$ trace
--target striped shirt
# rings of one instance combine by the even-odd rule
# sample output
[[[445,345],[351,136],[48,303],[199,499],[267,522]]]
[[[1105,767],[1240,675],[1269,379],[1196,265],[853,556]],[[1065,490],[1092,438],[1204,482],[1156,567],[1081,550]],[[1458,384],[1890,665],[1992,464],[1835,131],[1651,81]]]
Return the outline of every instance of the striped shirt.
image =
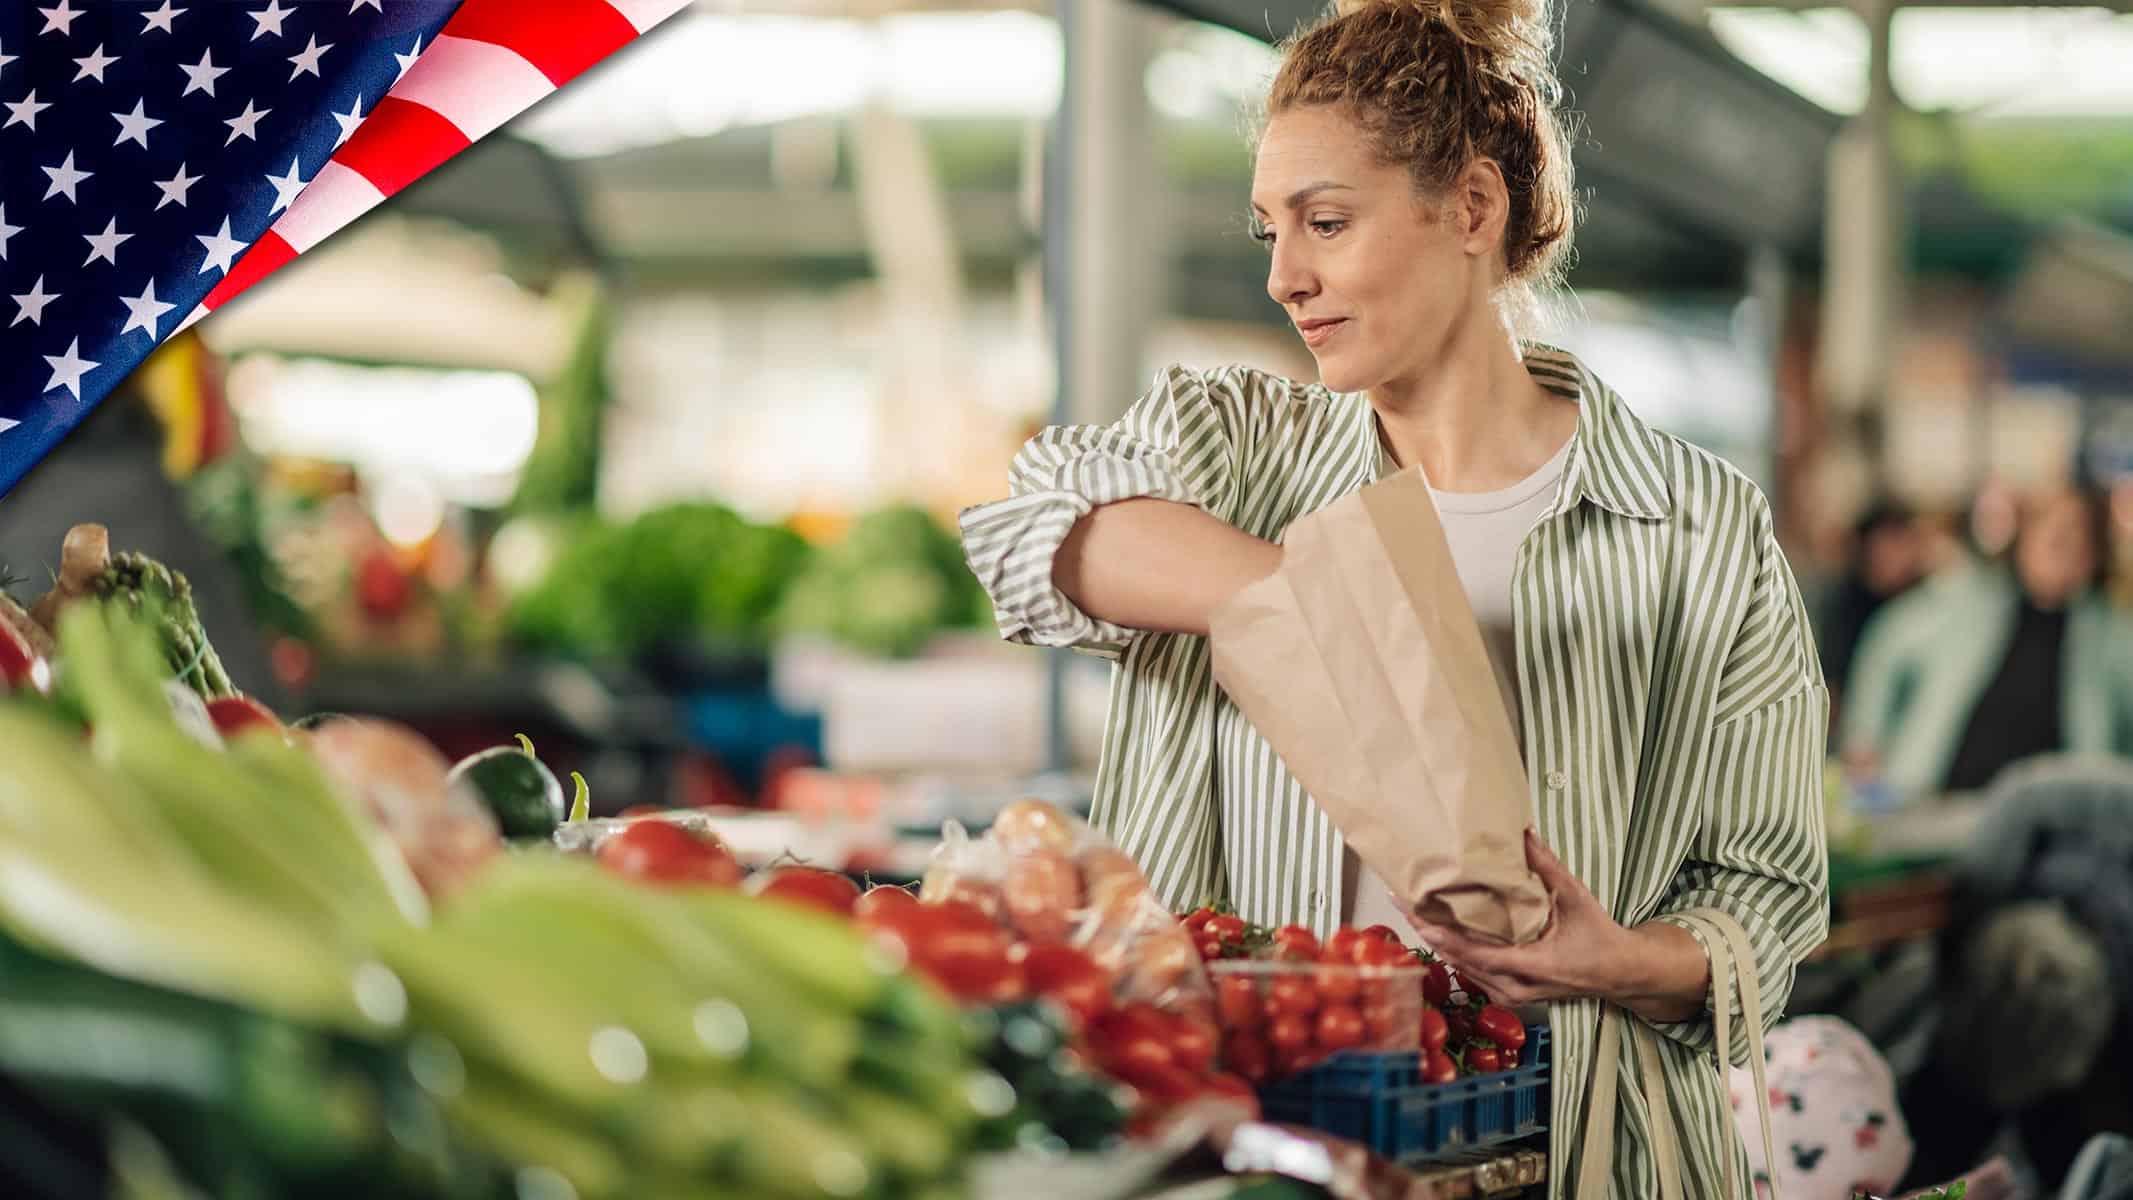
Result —
[[[1525,364],[1537,383],[1580,403],[1579,423],[1553,502],[1519,545],[1513,600],[1523,744],[1536,829],[1624,926],[1710,905],[1736,916],[1754,943],[1767,1021],[1781,1013],[1799,960],[1827,934],[1827,863],[1820,794],[1827,699],[1801,598],[1759,489],[1718,457],[1646,426],[1571,354],[1529,344]],[[1223,897],[1255,923],[1300,922],[1326,933],[1338,919],[1344,851],[1339,835],[1213,680],[1204,638],[1132,631],[1079,612],[1051,582],[1052,557],[1073,523],[1097,505],[1141,496],[1191,503],[1253,535],[1278,540],[1290,522],[1374,481],[1382,471],[1375,417],[1365,399],[1235,366],[1205,372],[1171,366],[1117,424],[1047,428],[1011,465],[1011,497],[963,513],[964,548],[1009,640],[1100,653],[1116,663],[1094,800],[1093,821],[1138,862],[1173,910]],[[1724,1088],[1709,1059],[1715,1031],[1710,1015],[1657,1027],[1689,1196],[1720,1196],[1726,1154],[1747,1179]],[[1600,1006],[1592,999],[1551,1004],[1556,1047],[1551,1176],[1558,1194],[1573,1175]],[[1613,1194],[1626,1199],[1656,1195],[1647,1109],[1625,1038]],[[1745,1061],[1745,1021],[1734,1021],[1731,1058]]]

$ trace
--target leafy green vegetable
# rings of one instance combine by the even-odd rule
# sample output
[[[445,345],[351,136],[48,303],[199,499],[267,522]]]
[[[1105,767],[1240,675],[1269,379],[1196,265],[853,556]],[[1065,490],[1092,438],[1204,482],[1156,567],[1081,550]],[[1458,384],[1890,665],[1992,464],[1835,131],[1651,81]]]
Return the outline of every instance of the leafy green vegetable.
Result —
[[[844,538],[818,555],[811,569],[795,582],[778,615],[781,630],[823,633],[869,653],[893,657],[915,654],[933,634],[943,629],[978,625],[991,620],[987,597],[965,563],[959,539],[923,508],[899,503],[861,516]]]

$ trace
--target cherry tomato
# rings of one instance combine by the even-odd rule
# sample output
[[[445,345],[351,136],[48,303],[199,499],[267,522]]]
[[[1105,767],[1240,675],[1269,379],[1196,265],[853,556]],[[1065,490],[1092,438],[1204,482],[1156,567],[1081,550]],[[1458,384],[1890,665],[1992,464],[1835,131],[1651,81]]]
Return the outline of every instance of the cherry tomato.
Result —
[[[1442,961],[1434,961],[1427,964],[1422,984],[1424,997],[1429,1004],[1441,1007],[1449,1004],[1452,990],[1449,970]]]
[[[1321,967],[1315,974],[1315,985],[1320,995],[1329,1002],[1340,1002],[1353,1000],[1359,993],[1363,982],[1359,973],[1351,967],[1343,965]]]
[[[1196,941],[1196,949],[1203,962],[1221,960],[1225,955],[1225,948],[1221,940],[1208,936],[1203,936]]]
[[[1217,1045],[1216,1031],[1210,1027],[1189,1019],[1174,1019],[1170,1050],[1176,1065],[1198,1074],[1204,1074],[1213,1068]]]
[[[1242,918],[1234,914],[1221,914],[1210,919],[1204,924],[1203,935],[1213,937],[1225,946],[1242,943],[1245,931],[1245,923]]]
[[[1272,1050],[1264,1039],[1253,1033],[1233,1033],[1224,1043],[1222,1061],[1227,1069],[1254,1083],[1263,1083],[1268,1079],[1272,1066]]]
[[[1499,1050],[1496,1046],[1486,1043],[1477,1043],[1466,1050],[1465,1061],[1470,1074],[1485,1074],[1498,1072],[1503,1068]]]
[[[1412,959],[1406,947],[1395,941],[1367,938],[1357,943],[1352,952],[1352,958],[1356,965],[1374,967],[1399,967],[1411,965]]]
[[[1195,910],[1184,918],[1182,922],[1185,929],[1193,935],[1196,940],[1199,938],[1207,923],[1217,915],[1212,908],[1204,906]]]
[[[283,729],[281,721],[270,709],[248,696],[235,695],[212,699],[206,702],[207,712],[218,733],[230,738],[244,730],[256,728],[279,732]],[[5,665],[0,663],[0,674],[5,674]]]
[[[602,865],[622,875],[662,885],[681,885],[731,887],[739,884],[745,873],[728,849],[717,841],[704,838],[665,820],[650,819],[634,821],[602,843],[597,856]]]
[[[1014,954],[1011,938],[973,905],[956,900],[930,904],[887,901],[872,906],[857,922],[875,938],[899,947],[912,967],[936,982],[954,998],[965,1003],[992,1004],[1009,1002],[1023,995],[1027,984],[1021,958]]]
[[[1423,1063],[1422,1074],[1424,1082],[1432,1084],[1440,1084],[1452,1082],[1458,1078],[1458,1067],[1449,1056],[1440,1050],[1422,1052]]]
[[[1327,1006],[1318,1015],[1315,1028],[1316,1045],[1328,1051],[1336,1052],[1354,1048],[1364,1041],[1366,1031],[1364,1017],[1352,1006],[1336,1004]]]
[[[1317,992],[1309,980],[1298,976],[1283,975],[1276,978],[1267,986],[1266,1007],[1270,1014],[1281,1015],[1308,1016],[1317,1009],[1319,1000]]]
[[[745,889],[753,894],[820,909],[837,914],[850,914],[861,896],[858,885],[842,873],[813,867],[783,866],[751,877]]]
[[[1503,1070],[1512,1070],[1517,1068],[1521,1065],[1522,1057],[1521,1051],[1517,1049],[1501,1048],[1499,1054]]]
[[[891,885],[878,885],[869,889],[853,903],[852,912],[855,918],[865,921],[880,913],[893,909],[914,908],[918,906],[918,899],[907,889]]]
[[[1484,1007],[1475,1018],[1475,1029],[1483,1037],[1498,1047],[1515,1050],[1522,1048],[1527,1041],[1527,1031],[1515,1012],[1503,1006],[1491,1004]]]
[[[1402,1005],[1388,1002],[1364,1006],[1359,1009],[1363,1020],[1368,1039],[1371,1043],[1381,1045],[1389,1044],[1398,1046],[1410,1031],[1406,1028],[1409,1018]]]
[[[1149,1064],[1145,1065],[1119,1065],[1110,1072],[1136,1089],[1146,1101],[1159,1106],[1175,1105],[1190,1099],[1200,1091],[1202,1081],[1197,1075],[1174,1066]]]
[[[1263,1015],[1256,982],[1246,975],[1223,974],[1216,977],[1216,1005],[1223,1026],[1232,1030],[1256,1029],[1261,1023]]]
[[[1108,1071],[1129,1082],[1139,1083],[1136,1076],[1146,1072],[1173,1069],[1178,1067],[1170,1048],[1160,1039],[1149,1037],[1133,1037],[1103,1046],[1099,1051],[1100,1062]]]
[[[1315,962],[1322,951],[1318,940],[1311,930],[1300,925],[1290,924],[1277,929],[1272,936],[1276,958],[1286,961]]]
[[[1268,1043],[1278,1053],[1300,1051],[1310,1044],[1313,1034],[1312,1026],[1302,1015],[1282,1014],[1269,1022],[1266,1033]]]
[[[1322,948],[1322,961],[1345,964],[1353,963],[1355,946],[1365,939],[1363,931],[1349,926],[1343,926],[1335,931]]]
[[[1434,1006],[1425,1006],[1421,1015],[1419,1027],[1419,1046],[1426,1051],[1442,1051],[1448,1043],[1449,1027],[1443,1012]]]
[[[1399,934],[1389,926],[1382,924],[1375,924],[1362,931],[1367,935],[1397,944],[1402,944],[1402,940]]]
[[[1115,1007],[1102,1014],[1091,1024],[1089,1042],[1096,1047],[1138,1039],[1147,1039],[1166,1046],[1172,1030],[1169,1018],[1160,1010],[1149,1004],[1138,1002]]]
[[[1053,943],[1030,948],[1023,964],[1029,989],[1034,994],[1051,1000],[1069,1013],[1077,1026],[1085,1026],[1111,1006],[1111,979],[1109,973],[1080,950],[1064,944]]]
[[[1261,1116],[1261,1110],[1257,1094],[1250,1082],[1234,1074],[1218,1073],[1206,1078],[1201,1085],[1200,1096],[1232,1103],[1244,1110],[1247,1119],[1256,1120]]]

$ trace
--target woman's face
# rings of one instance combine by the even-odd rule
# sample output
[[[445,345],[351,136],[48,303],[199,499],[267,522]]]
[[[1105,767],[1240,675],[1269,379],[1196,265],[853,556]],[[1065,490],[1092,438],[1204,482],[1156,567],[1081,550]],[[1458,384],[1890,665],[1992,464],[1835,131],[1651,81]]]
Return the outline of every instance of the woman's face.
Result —
[[[1432,205],[1421,196],[1406,168],[1378,161],[1361,127],[1340,108],[1320,106],[1286,111],[1270,120],[1259,145],[1251,196],[1258,236],[1271,252],[1267,292],[1284,309],[1316,359],[1322,381],[1334,391],[1354,392],[1417,377],[1467,320],[1487,319],[1502,219],[1480,220],[1463,186],[1447,201]]]
[[[2057,608],[2088,582],[2096,567],[2099,548],[2095,545],[2088,512],[2082,498],[2071,492],[2062,492],[2040,502],[2022,528],[2015,550],[2015,565],[2022,585],[2034,603],[2045,608]]]

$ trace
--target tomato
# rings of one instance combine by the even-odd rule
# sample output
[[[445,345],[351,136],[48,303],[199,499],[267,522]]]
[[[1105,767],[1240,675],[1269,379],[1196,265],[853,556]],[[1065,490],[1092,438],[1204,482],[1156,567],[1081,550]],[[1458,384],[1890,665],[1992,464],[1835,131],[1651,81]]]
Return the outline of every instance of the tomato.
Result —
[[[1195,910],[1184,918],[1182,922],[1184,928],[1198,940],[1207,923],[1217,915],[1212,908],[1204,906]]]
[[[1470,1074],[1486,1074],[1498,1072],[1503,1068],[1499,1050],[1496,1046],[1485,1043],[1476,1043],[1465,1052],[1465,1062]]]
[[[1335,1052],[1354,1048],[1364,1041],[1366,1031],[1364,1019],[1358,1011],[1351,1006],[1338,1004],[1326,1006],[1318,1015],[1315,1028],[1316,1044],[1323,1049]]]
[[[1197,1074],[1204,1074],[1214,1067],[1217,1043],[1216,1032],[1211,1028],[1193,1020],[1177,1019],[1173,1021],[1173,1032],[1169,1047],[1173,1058],[1178,1065]]]
[[[1071,1014],[1077,1026],[1085,1026],[1111,1006],[1111,979],[1109,973],[1080,950],[1067,945],[1054,943],[1031,948],[1023,963],[1027,984],[1031,992],[1052,1001]]]
[[[1263,1083],[1268,1079],[1272,1066],[1272,1050],[1264,1039],[1253,1033],[1234,1033],[1223,1043],[1222,1062],[1227,1069],[1254,1083]]]
[[[1499,1052],[1502,1068],[1506,1070],[1516,1069],[1521,1065],[1522,1057],[1521,1051],[1517,1049],[1501,1048]]]
[[[1201,1091],[1202,1081],[1199,1076],[1174,1066],[1150,1066],[1122,1068],[1114,1073],[1122,1080],[1134,1087],[1145,1099],[1161,1105],[1175,1105],[1191,1099]]]
[[[52,682],[50,668],[46,660],[34,650],[25,637],[9,622],[0,619],[0,693],[15,691],[29,691],[41,694],[49,693]]]
[[[1522,1048],[1527,1041],[1527,1031],[1515,1012],[1503,1006],[1491,1004],[1484,1007],[1475,1019],[1475,1029],[1482,1036],[1498,1047],[1515,1050]]]
[[[1407,1028],[1408,1016],[1403,1007],[1396,1003],[1387,1002],[1362,1006],[1359,1011],[1363,1020],[1368,1040],[1373,1044],[1384,1045],[1400,1045],[1411,1031]]]
[[[1452,1082],[1458,1078],[1458,1068],[1451,1058],[1440,1050],[1422,1051],[1423,1066],[1422,1075],[1424,1082],[1432,1084],[1440,1084]]]
[[[1321,957],[1322,961],[1344,964],[1353,964],[1356,945],[1364,940],[1363,931],[1349,926],[1342,926],[1323,945]]]
[[[863,921],[893,909],[917,908],[919,901],[908,889],[891,885],[878,885],[869,889],[856,900],[852,908],[853,915]]]
[[[1312,1040],[1313,1029],[1302,1015],[1284,1014],[1274,1018],[1267,1027],[1267,1039],[1269,1044],[1277,1053],[1298,1051],[1307,1047]]]
[[[931,904],[886,901],[871,905],[858,924],[878,939],[900,948],[911,966],[934,981],[959,1001],[976,1004],[1006,1003],[1021,997],[1027,988],[1022,959],[1014,953],[1012,939],[974,906],[957,900]]]
[[[1179,1066],[1169,1046],[1156,1037],[1137,1036],[1106,1044],[1098,1043],[1099,1060],[1106,1070],[1129,1082],[1137,1082],[1136,1075],[1151,1071],[1175,1069]]]
[[[1196,942],[1196,949],[1202,962],[1221,960],[1225,955],[1225,947],[1220,940],[1210,936],[1202,936]]]
[[[1211,918],[1203,925],[1203,936],[1211,936],[1226,946],[1241,943],[1245,932],[1245,923],[1242,918],[1234,914],[1222,914]]]
[[[1425,1006],[1420,1019],[1419,1030],[1419,1046],[1426,1051],[1443,1051],[1449,1040],[1449,1026],[1443,1012],[1434,1006]]]
[[[1352,952],[1352,960],[1357,966],[1378,967],[1402,967],[1411,965],[1412,959],[1407,949],[1398,942],[1367,938],[1356,945]]]
[[[283,727],[281,721],[270,709],[248,696],[234,695],[206,701],[207,712],[218,733],[230,737],[245,729],[258,728],[280,733]]]
[[[1340,1002],[1353,1000],[1361,990],[1362,980],[1357,971],[1347,966],[1324,966],[1315,973],[1315,985],[1320,995],[1327,1001]]]
[[[1277,977],[1268,985],[1266,993],[1266,1008],[1271,1015],[1308,1016],[1318,1008],[1318,995],[1310,981],[1300,976],[1283,975]]]
[[[636,820],[601,843],[597,856],[602,865],[624,876],[660,884],[729,887],[739,884],[745,873],[728,849],[716,840],[703,838],[663,819]]]
[[[389,621],[402,616],[413,598],[413,582],[388,550],[378,549],[365,554],[357,565],[354,591],[360,607],[365,615],[380,621]]]
[[[1463,1006],[1454,1006],[1443,1010],[1448,1028],[1448,1041],[1453,1044],[1463,1044],[1474,1037],[1473,1009]]]
[[[1206,1078],[1201,1085],[1200,1096],[1232,1103],[1243,1109],[1247,1119],[1258,1120],[1262,1114],[1257,1094],[1250,1082],[1233,1074],[1218,1073]]]
[[[1427,964],[1422,984],[1424,997],[1429,1004],[1441,1007],[1449,1004],[1452,990],[1449,970],[1442,961],[1433,961]]]
[[[816,908],[841,915],[850,914],[861,896],[858,885],[841,873],[824,869],[799,866],[784,866],[750,877],[746,889],[752,894]]]
[[[1173,1030],[1167,1014],[1143,1001],[1115,1007],[1102,1014],[1090,1025],[1089,1042],[1100,1051],[1103,1046],[1147,1038],[1165,1047]]]
[[[1275,950],[1274,958],[1286,961],[1311,962],[1317,960],[1321,950],[1318,940],[1311,930],[1300,925],[1290,924],[1277,929],[1271,936]]]
[[[1234,1030],[1253,1029],[1261,1024],[1262,1012],[1256,981],[1246,975],[1223,974],[1215,978],[1217,1011],[1224,1027]]]
[[[1362,931],[1367,935],[1376,937],[1382,940],[1391,942],[1397,945],[1402,944],[1402,940],[1399,934],[1389,926],[1382,924],[1375,924]]]

